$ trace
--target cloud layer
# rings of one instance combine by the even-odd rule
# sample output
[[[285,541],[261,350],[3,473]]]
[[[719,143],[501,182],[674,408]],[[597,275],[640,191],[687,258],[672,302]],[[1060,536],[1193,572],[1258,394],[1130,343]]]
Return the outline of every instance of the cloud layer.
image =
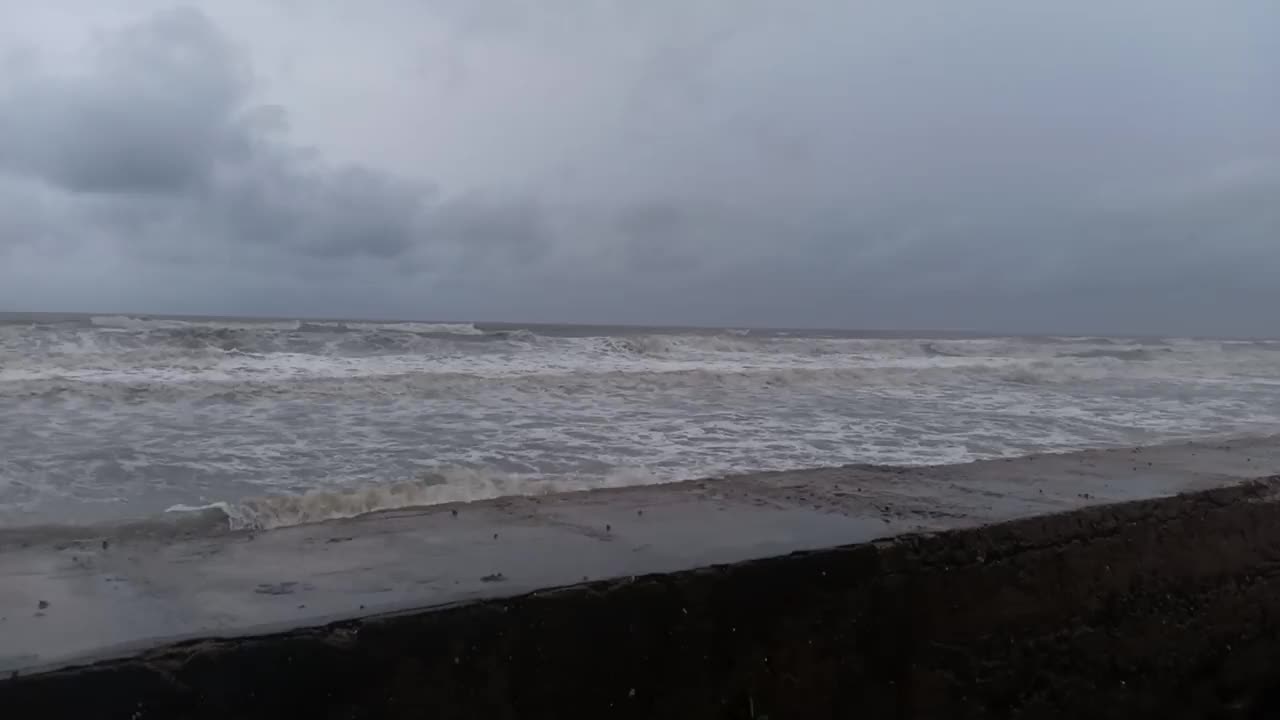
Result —
[[[68,54],[29,52],[0,36],[0,308],[29,309],[967,329],[1280,335],[1272,309],[1280,305],[1280,83],[1280,39],[1262,29],[1280,19],[1269,2],[1086,4],[1058,12],[1014,2],[812,3],[788,12],[756,2],[608,4],[559,9],[532,3],[414,3],[380,0],[357,12],[336,3],[138,9],[128,4],[79,30],[45,16],[16,16]]]

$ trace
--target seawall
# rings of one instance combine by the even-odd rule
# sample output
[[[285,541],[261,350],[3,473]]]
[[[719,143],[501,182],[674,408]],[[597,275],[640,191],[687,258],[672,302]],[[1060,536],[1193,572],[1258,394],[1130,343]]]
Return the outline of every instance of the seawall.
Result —
[[[1280,712],[1280,438],[1030,457],[939,468],[840,468],[419,510],[253,535],[141,539],[105,548],[91,541],[0,550],[0,656],[12,678],[0,682],[0,718],[207,718],[593,718],[1270,717]]]

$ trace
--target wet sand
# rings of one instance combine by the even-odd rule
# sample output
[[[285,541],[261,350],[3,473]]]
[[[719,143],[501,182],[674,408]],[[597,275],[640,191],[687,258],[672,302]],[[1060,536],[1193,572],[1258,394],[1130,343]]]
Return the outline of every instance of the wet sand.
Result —
[[[117,717],[148,707],[146,717],[275,717],[283,710],[341,717],[392,717],[426,713],[439,717],[789,717],[964,715],[1131,717],[1193,709],[1238,715],[1261,705],[1280,668],[1280,580],[1270,578],[1280,544],[1280,437],[1040,456],[931,468],[846,467],[428,508],[266,532],[194,537],[79,538],[0,549],[0,669],[16,678],[0,682],[0,717],[57,716]]]

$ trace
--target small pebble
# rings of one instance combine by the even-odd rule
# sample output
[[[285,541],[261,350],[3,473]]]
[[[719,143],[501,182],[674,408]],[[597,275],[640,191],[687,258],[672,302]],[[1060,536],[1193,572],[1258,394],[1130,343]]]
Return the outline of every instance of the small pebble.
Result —
[[[607,524],[606,527],[606,532],[611,532],[611,525]]]
[[[499,536],[498,533],[494,533],[493,535],[493,539],[497,540]]]
[[[43,600],[38,601],[38,609],[47,609],[50,605],[49,601]]]
[[[107,540],[103,540],[101,544],[102,549],[104,550],[108,549],[109,545],[109,543]]]
[[[456,517],[458,516],[458,512],[456,509],[452,509],[451,511],[451,515],[454,517]]]

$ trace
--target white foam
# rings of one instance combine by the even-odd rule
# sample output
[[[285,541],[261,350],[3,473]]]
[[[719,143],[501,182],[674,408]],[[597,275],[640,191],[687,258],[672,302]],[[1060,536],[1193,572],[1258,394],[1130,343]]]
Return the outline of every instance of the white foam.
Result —
[[[1265,382],[1276,375],[1280,354],[1268,349],[1242,347],[1224,351],[1218,343],[1200,343],[1165,352],[1149,352],[1111,343],[1103,347],[1087,343],[1040,346],[1000,339],[953,341],[845,340],[792,338],[760,340],[721,336],[642,336],[562,339],[481,346],[476,352],[426,348],[407,354],[350,355],[309,352],[245,352],[234,346],[152,346],[118,348],[105,345],[89,331],[56,341],[42,358],[20,344],[0,357],[0,396],[47,391],[20,383],[80,383],[91,394],[104,384],[147,385],[171,394],[188,385],[197,395],[209,393],[211,384],[287,390],[298,383],[343,380],[403,383],[406,388],[516,380],[545,383],[548,388],[641,383],[665,387],[788,386],[817,381],[875,386],[1004,381],[1023,385],[1132,380],[1173,382]]]
[[[1157,441],[1180,435],[1280,430],[1280,354],[1274,346],[1189,340],[847,338],[703,333],[564,337],[515,331],[479,338],[473,325],[385,324],[230,327],[233,333],[175,332],[201,324],[149,326],[146,318],[106,319],[104,327],[0,327],[0,434],[13,461],[2,472],[16,481],[0,485],[0,504],[20,502],[35,515],[116,496],[118,512],[221,512],[244,527],[271,527],[409,506],[752,471],[859,462],[910,464],[960,461],[1023,452]],[[493,470],[447,470],[430,479],[385,483],[386,478],[411,477],[424,467],[479,467]],[[256,499],[204,505],[201,497]]]

